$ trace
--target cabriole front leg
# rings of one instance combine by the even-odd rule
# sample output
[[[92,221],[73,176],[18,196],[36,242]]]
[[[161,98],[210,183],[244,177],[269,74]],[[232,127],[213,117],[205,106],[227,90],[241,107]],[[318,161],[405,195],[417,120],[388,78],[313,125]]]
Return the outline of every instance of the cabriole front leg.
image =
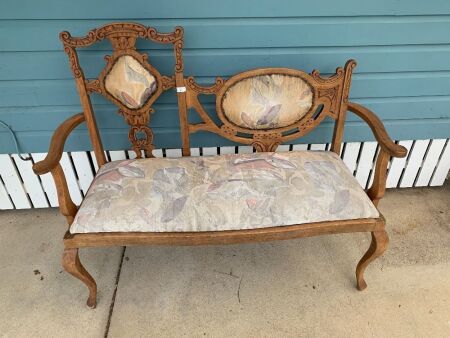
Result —
[[[384,253],[388,246],[389,240],[386,230],[380,230],[371,232],[372,240],[370,246],[368,250],[359,262],[356,269],[357,289],[361,291],[365,289],[367,285],[364,279],[364,272],[367,266],[373,261]]]
[[[89,289],[89,296],[87,302],[87,306],[91,308],[95,308],[97,303],[97,298],[96,300],[97,292],[97,286],[95,281],[92,276],[88,273],[81,263],[79,259],[78,248],[66,248],[63,253],[62,262],[64,269],[76,278],[83,282]]]

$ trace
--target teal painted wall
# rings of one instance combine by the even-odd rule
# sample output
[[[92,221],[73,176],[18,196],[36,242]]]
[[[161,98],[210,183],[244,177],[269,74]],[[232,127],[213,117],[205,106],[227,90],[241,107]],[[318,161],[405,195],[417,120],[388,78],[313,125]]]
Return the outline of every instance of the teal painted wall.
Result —
[[[113,21],[128,20],[154,26],[163,31],[171,31],[175,25],[185,26],[185,75],[195,75],[201,83],[209,83],[217,75],[226,77],[249,68],[276,66],[296,68],[308,71],[317,68],[328,74],[351,57],[358,61],[351,92],[351,99],[372,108],[383,120],[388,130],[395,139],[450,138],[450,1],[386,1],[335,0],[313,1],[287,0],[228,1],[208,0],[111,1],[3,0],[0,4],[0,119],[13,127],[23,151],[32,152],[46,151],[53,131],[59,123],[71,115],[80,111],[79,101],[66,56],[62,50],[58,37],[59,31],[68,30],[74,35],[84,35],[89,29]],[[157,102],[151,124],[154,129],[156,147],[180,147],[175,93],[167,93]],[[129,148],[126,125],[113,106],[100,97],[94,96],[94,102],[105,148],[110,150]],[[102,57],[109,46],[105,43],[84,51],[81,58],[87,76],[96,77],[104,64]],[[148,51],[150,61],[165,74],[171,73],[172,58],[169,50],[147,43],[139,46]],[[344,139],[361,141],[373,139],[369,130],[359,119],[349,115]],[[67,150],[91,149],[85,127],[79,127],[69,141]],[[332,124],[325,121],[318,129],[298,142],[326,142],[330,140]],[[194,136],[194,145],[223,145],[231,143],[207,133]],[[14,152],[13,144],[6,132],[0,129],[0,153]],[[212,110],[213,102],[210,98],[204,102]]]

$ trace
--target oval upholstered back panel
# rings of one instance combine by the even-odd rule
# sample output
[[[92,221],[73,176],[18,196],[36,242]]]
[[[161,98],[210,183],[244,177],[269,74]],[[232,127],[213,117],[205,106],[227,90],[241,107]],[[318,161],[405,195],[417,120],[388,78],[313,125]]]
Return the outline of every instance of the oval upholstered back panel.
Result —
[[[299,121],[311,108],[313,104],[313,92],[309,84],[303,79],[299,77],[283,74],[271,74],[267,75],[258,75],[246,78],[237,82],[228,89],[224,95],[222,102],[222,108],[225,116],[229,121],[238,126],[248,129],[270,129],[286,127]]]

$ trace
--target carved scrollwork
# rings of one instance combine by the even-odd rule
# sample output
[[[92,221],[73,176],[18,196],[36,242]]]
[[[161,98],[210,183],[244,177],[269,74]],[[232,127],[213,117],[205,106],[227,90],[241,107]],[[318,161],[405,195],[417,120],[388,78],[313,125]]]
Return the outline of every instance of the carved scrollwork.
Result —
[[[302,132],[310,130],[313,127],[317,124],[318,124],[317,120],[312,119],[314,118],[310,118],[306,120],[305,119],[304,123],[303,123],[299,126],[298,127],[299,132]]]
[[[135,151],[137,158],[141,158],[141,150],[144,150],[147,157],[153,157],[152,153],[153,147],[153,134],[151,129],[147,126],[149,122],[150,118],[150,114],[155,111],[151,108],[142,114],[138,115],[132,115],[120,109],[119,109],[118,113],[124,117],[126,122],[131,126],[129,132],[128,137],[132,145],[132,149]],[[143,135],[143,138],[139,137],[139,135]]]
[[[266,132],[264,133],[257,133],[253,135],[254,143],[253,141],[252,145],[256,150],[258,152],[271,152],[275,151],[282,141],[282,134],[276,132],[272,132],[268,133]]]
[[[94,30],[89,31],[87,35],[83,37],[72,37],[70,33],[66,31],[61,32],[60,35],[60,39],[64,44],[65,46],[78,47],[85,47],[91,45],[97,41],[97,36],[95,28]]]
[[[235,136],[237,133],[237,131],[229,126],[227,125],[222,125],[220,128],[225,134],[231,136]]]
[[[109,39],[110,40],[112,45],[115,50],[122,50],[135,49],[136,37],[134,36],[110,36]]]
[[[182,52],[183,44],[183,40],[179,40],[174,43],[174,49],[176,62],[175,65],[175,71],[178,72],[182,72],[184,68],[183,61]]]
[[[181,126],[186,134],[191,134],[203,130],[216,133],[233,141],[245,144],[252,144],[257,151],[274,151],[281,144],[293,140],[306,134],[319,125],[326,116],[330,116],[339,122],[347,108],[343,106],[343,98],[347,97],[351,76],[351,69],[356,65],[352,59],[343,67],[337,68],[335,74],[329,77],[321,77],[319,71],[315,70],[310,75],[298,70],[283,68],[270,68],[256,69],[237,74],[224,82],[220,78],[214,86],[204,87],[196,84],[192,77],[186,78],[185,82],[188,92],[187,109],[194,108],[205,123],[200,124]],[[313,93],[312,103],[308,111],[293,123],[282,127],[266,129],[252,129],[243,124],[238,125],[229,120],[223,109],[223,98],[229,94],[228,90],[237,83],[242,80],[264,75],[271,75],[278,74],[300,77],[310,86]],[[218,117],[223,124],[218,129],[216,124],[210,117],[198,99],[198,94],[216,94],[216,109]],[[190,144],[186,141],[183,146],[187,148]],[[243,109],[238,107],[236,110],[238,114]],[[334,139],[341,143],[335,135]]]
[[[150,108],[149,110],[144,112],[141,114],[137,115],[133,114],[133,115],[126,112],[121,109],[119,109],[118,113],[125,118],[125,119],[128,124],[133,126],[138,125],[144,125],[148,124],[149,120],[150,114],[154,112],[154,108]]]
[[[143,149],[147,157],[153,157],[152,152],[154,148],[153,143],[153,135],[152,131],[148,126],[144,125],[140,125],[136,126],[133,126],[130,128],[128,136],[132,144],[132,148],[135,152],[137,158],[142,158],[141,151]],[[138,135],[140,134],[144,135],[144,138],[140,138]]]
[[[192,76],[191,76],[187,78],[186,82],[187,86],[193,90],[198,93],[205,94],[215,94],[220,90],[223,85],[225,81],[222,78],[218,77],[216,78],[215,83],[211,86],[202,86],[197,84]]]
[[[319,70],[316,69],[311,72],[311,76],[315,79],[314,80],[321,84],[328,83],[328,84],[334,82],[339,81],[341,80],[343,75],[344,75],[344,70],[342,67],[338,67],[333,75],[329,77],[322,77]]]
[[[264,132],[262,133],[255,133],[253,137],[256,140],[263,140],[261,141],[277,139],[282,137],[282,134],[277,132]]]
[[[93,92],[95,92],[101,94],[103,93],[102,88],[98,79],[94,79],[96,80],[85,80],[85,86],[88,93]]]
[[[265,143],[258,141],[256,141],[252,143],[252,145],[256,150],[258,152],[275,152],[277,148],[280,144],[282,142],[276,141],[275,141],[271,143]]]
[[[109,24],[101,27],[95,30],[97,38],[100,39],[108,38],[112,35],[121,36],[131,36],[143,38],[147,37],[147,30],[145,26],[139,24],[133,23],[112,23],[114,24]]]
[[[98,41],[108,38],[112,41],[115,48],[125,49],[128,46],[133,46],[136,37],[145,38],[147,35],[147,30],[145,26],[133,23],[116,23],[103,26],[99,28],[89,31],[87,35],[83,37],[72,37],[70,33],[66,31],[60,33],[60,38],[66,46],[79,47],[86,47]]]
[[[324,99],[328,101],[330,106],[329,110],[329,114],[334,117],[336,117],[338,113],[337,108],[336,110],[337,100],[338,90],[338,86],[335,87],[327,88],[319,90],[318,99]]]
[[[152,156],[151,152],[153,148],[153,132],[148,126],[150,115],[155,111],[151,107],[155,100],[161,95],[162,91],[176,86],[175,76],[170,77],[161,75],[148,61],[148,56],[144,53],[139,53],[136,49],[136,40],[139,38],[165,44],[172,43],[175,56],[175,69],[177,76],[183,79],[182,73],[183,67],[182,53],[183,43],[183,28],[177,27],[173,33],[159,33],[153,28],[134,23],[124,22],[110,24],[91,30],[85,37],[73,37],[67,32],[61,32],[60,38],[64,45],[64,49],[68,56],[72,72],[77,80],[82,77],[83,81],[77,81],[78,89],[82,98],[83,108],[86,114],[93,116],[93,112],[88,94],[93,92],[100,93],[119,107],[119,114],[123,116],[126,122],[130,125],[129,136],[133,149],[136,153],[137,157],[141,157],[141,151],[144,150],[148,156]],[[115,62],[122,56],[131,56],[156,79],[156,88],[143,105],[135,109],[129,108],[105,89],[105,79],[114,66]],[[113,47],[113,54],[105,56],[106,65],[97,79],[85,80],[78,60],[76,48],[86,47],[104,39],[108,39]],[[97,127],[90,125],[90,132]],[[99,134],[96,129],[93,134]]]
[[[182,41],[183,39],[183,28],[178,26],[176,27],[174,32],[170,33],[159,33],[154,27],[148,27],[135,23],[124,22],[126,23],[116,23],[105,25],[96,29],[91,30],[83,37],[72,37],[70,33],[66,31],[60,32],[60,38],[65,46],[78,47],[86,47],[91,45],[98,41],[108,38],[116,49],[121,49],[134,48],[136,38],[147,38],[155,42],[162,43],[170,43],[181,42],[179,48],[183,47]]]
[[[73,47],[68,46],[64,46],[64,50],[68,56],[70,65],[70,67],[75,78],[80,78],[83,74],[79,64],[77,55]]]
[[[151,27],[150,26],[147,30],[147,35],[149,39],[155,42],[166,44],[170,43],[174,43],[174,42],[183,38],[183,28],[179,26],[175,27],[175,28],[174,32],[170,33],[162,33],[158,32],[155,28]]]
[[[273,140],[271,141],[265,141],[267,142],[259,141],[254,141],[252,144],[252,145],[256,150],[258,152],[272,152],[276,151],[277,147],[280,145],[281,141],[277,140]]]
[[[331,101],[334,100],[337,94],[337,87],[331,87],[333,88],[320,89],[318,98],[324,98],[324,97]]]
[[[162,76],[162,78],[161,78],[163,90],[167,90],[175,87],[176,86],[175,77],[173,76],[170,77],[166,76]]]

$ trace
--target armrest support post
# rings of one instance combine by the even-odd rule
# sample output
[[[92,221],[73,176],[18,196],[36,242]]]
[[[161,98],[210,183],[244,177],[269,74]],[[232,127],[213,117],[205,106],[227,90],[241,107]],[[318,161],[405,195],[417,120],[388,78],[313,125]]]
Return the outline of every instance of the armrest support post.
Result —
[[[400,145],[394,143],[389,136],[380,119],[371,111],[365,107],[356,103],[349,102],[348,106],[348,110],[354,113],[364,120],[370,127],[380,147],[380,149],[376,163],[373,182],[367,193],[372,202],[377,206],[379,201],[384,195],[386,189],[387,169],[388,163],[391,156],[396,157],[405,157],[407,154],[407,149]]]
[[[377,206],[379,201],[384,195],[386,188],[387,171],[387,167],[390,157],[390,156],[381,148],[377,158],[374,175],[374,179],[372,184],[370,188],[368,189],[367,194],[372,201],[375,206]]]
[[[51,172],[56,187],[60,211],[66,218],[69,224],[72,223],[78,208],[73,202],[70,196],[64,172],[59,162],[63,153],[65,142],[71,131],[85,120],[84,113],[79,113],[64,121],[56,130],[52,137],[48,154],[45,159],[33,165],[33,171],[38,175],[42,175]]]
[[[70,196],[66,179],[62,168],[59,162],[51,171],[56,187],[57,191],[59,206],[60,211],[66,218],[69,225],[73,222],[75,216],[78,209],[72,200]]]

